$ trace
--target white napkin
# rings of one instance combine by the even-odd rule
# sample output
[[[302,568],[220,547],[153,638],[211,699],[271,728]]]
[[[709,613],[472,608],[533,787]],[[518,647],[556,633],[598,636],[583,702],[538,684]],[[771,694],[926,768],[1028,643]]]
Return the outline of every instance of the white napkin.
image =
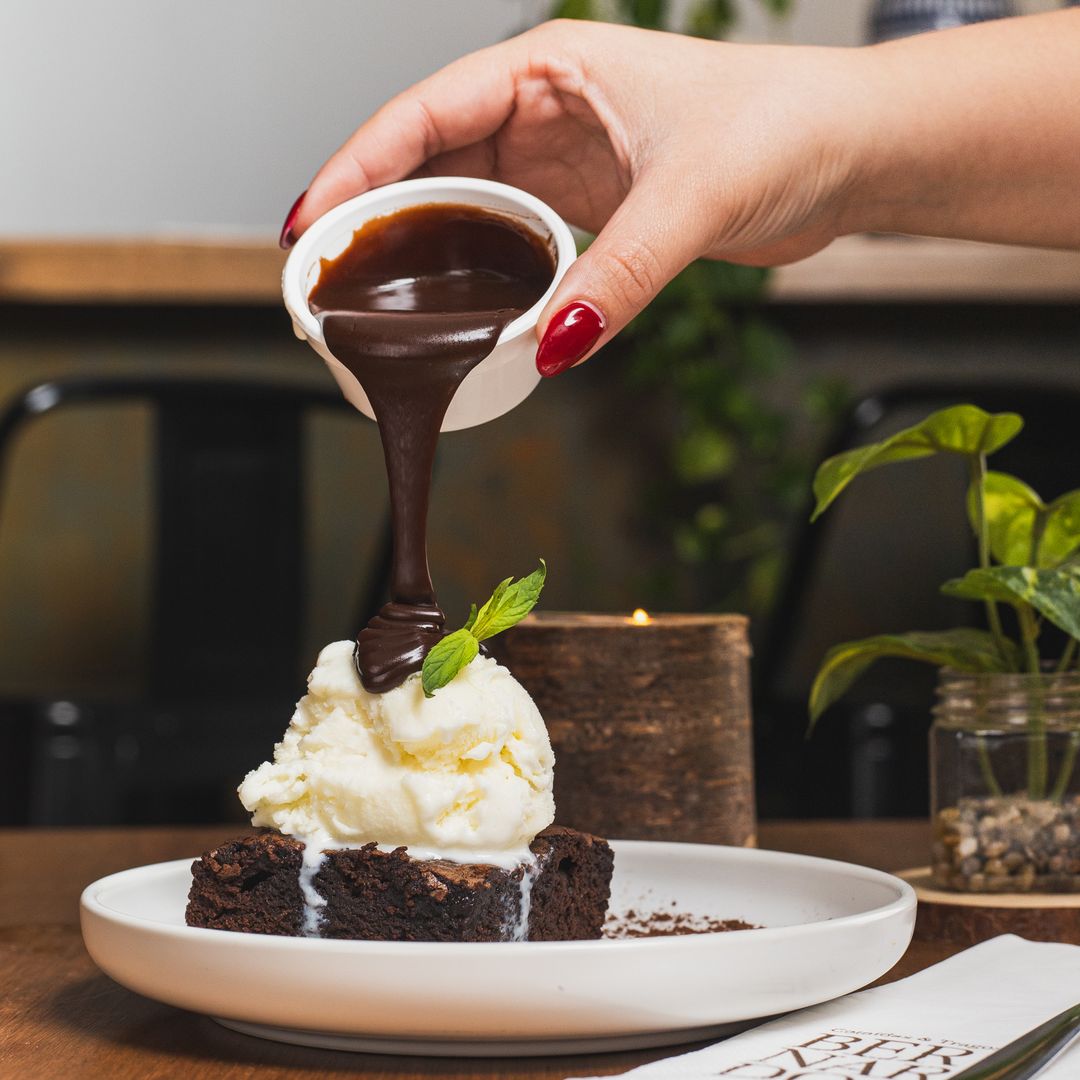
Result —
[[[701,1050],[642,1066],[622,1075],[642,1080],[869,1080],[945,1080],[1080,1001],[1080,946],[1032,942],[1008,934],[983,943],[905,979],[802,1010]],[[1077,1080],[1080,1076],[1080,1047],[1075,1042],[1040,1075],[1038,1080]]]

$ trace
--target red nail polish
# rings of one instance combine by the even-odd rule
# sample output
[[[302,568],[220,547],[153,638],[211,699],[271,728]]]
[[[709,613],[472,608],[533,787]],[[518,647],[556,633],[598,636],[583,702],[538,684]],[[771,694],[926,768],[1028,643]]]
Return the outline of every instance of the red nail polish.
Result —
[[[603,316],[597,308],[585,301],[575,301],[560,309],[550,320],[539,345],[536,357],[536,367],[543,377],[554,377],[572,366],[587,354],[602,334],[606,324]]]
[[[286,250],[292,246],[296,238],[293,233],[293,226],[304,198],[308,191],[305,189],[292,205],[287,215],[283,225],[279,239],[279,246]]]

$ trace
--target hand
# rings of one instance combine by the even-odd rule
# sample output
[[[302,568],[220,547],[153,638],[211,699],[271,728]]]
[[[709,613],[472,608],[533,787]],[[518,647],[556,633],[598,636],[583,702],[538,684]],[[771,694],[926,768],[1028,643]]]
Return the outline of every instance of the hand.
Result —
[[[322,168],[285,223],[285,246],[326,209],[366,189],[414,175],[460,174],[497,179],[531,191],[598,239],[568,273],[539,321],[537,365],[544,375],[556,374],[595,351],[649,302],[659,289],[696,256],[769,266],[806,257],[847,231],[887,231],[1080,249],[1080,65],[1080,11],[1072,9],[937,32],[869,48],[839,49],[732,45],[603,24],[558,21],[465,57],[395,98],[364,124]]]
[[[849,115],[851,50],[746,47],[603,24],[557,21],[461,59],[393,99],[357,130],[320,170],[285,228],[289,243],[323,212],[360,192],[410,176],[465,175],[499,180],[535,193],[569,222],[599,235],[569,272],[539,320],[539,368],[552,375],[587,356],[629,321],[682,268],[701,255],[758,265],[772,265],[801,258],[825,246],[837,233],[837,198],[845,189],[853,142],[840,121]]]

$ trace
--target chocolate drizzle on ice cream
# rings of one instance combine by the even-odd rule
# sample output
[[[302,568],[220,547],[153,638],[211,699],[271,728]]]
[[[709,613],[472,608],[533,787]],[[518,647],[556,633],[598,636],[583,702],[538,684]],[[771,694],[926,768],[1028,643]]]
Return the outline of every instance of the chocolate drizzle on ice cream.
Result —
[[[431,475],[440,427],[452,397],[471,370],[492,352],[503,329],[542,297],[555,274],[553,255],[540,237],[510,218],[472,205],[432,204],[408,208],[364,224],[342,255],[321,263],[319,279],[309,296],[310,309],[319,316],[329,351],[360,381],[378,420],[388,474],[394,547],[389,602],[357,636],[356,660],[365,689],[375,694],[392,690],[420,668],[428,649],[444,636],[445,617],[438,604],[428,568],[426,530]]]

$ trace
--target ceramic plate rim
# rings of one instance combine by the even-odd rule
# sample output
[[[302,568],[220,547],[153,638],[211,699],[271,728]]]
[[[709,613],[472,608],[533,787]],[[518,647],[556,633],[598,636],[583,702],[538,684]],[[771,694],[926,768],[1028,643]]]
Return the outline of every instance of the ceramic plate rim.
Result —
[[[173,924],[145,916],[126,913],[106,905],[98,896],[108,889],[154,872],[164,876],[194,862],[199,856],[136,866],[107,875],[87,885],[80,897],[80,909],[117,925],[151,928],[160,933],[198,940],[208,935],[229,949],[251,943],[253,936],[262,945],[269,943],[286,950],[341,949],[374,954],[429,950],[448,956],[454,953],[496,949],[508,956],[535,955],[536,951],[577,953],[616,948],[624,951],[663,948],[687,949],[732,938],[732,932],[710,932],[685,935],[627,939],[607,938],[578,941],[540,942],[414,942],[311,938],[246,933]],[[663,853],[662,849],[674,848],[678,852],[698,851],[752,862],[775,861],[790,865],[814,865],[825,871],[852,876],[893,889],[897,894],[887,903],[855,913],[774,927],[766,926],[738,932],[736,936],[749,933],[769,940],[814,932],[830,932],[900,916],[917,905],[915,890],[904,880],[885,871],[824,857],[754,848],[662,841],[610,840],[617,859],[619,851]]]
[[[87,949],[105,973],[130,990],[267,1039],[358,1051],[464,1056],[545,1055],[667,1045],[726,1033],[863,988],[891,968],[909,944],[915,920],[916,894],[906,882],[880,870],[816,856],[711,845],[640,841],[611,842],[626,879],[616,886],[616,911],[655,895],[657,903],[701,911],[699,881],[749,878],[749,896],[769,891],[778,880],[792,898],[767,909],[778,924],[744,931],[637,939],[513,943],[409,942],[312,939],[211,930],[183,925],[192,859],[171,860],[115,872],[92,883],[82,892],[81,919]],[[476,988],[462,993],[460,972],[472,965]],[[756,973],[747,983],[743,965],[750,963]],[[206,972],[218,974],[209,987]]]

